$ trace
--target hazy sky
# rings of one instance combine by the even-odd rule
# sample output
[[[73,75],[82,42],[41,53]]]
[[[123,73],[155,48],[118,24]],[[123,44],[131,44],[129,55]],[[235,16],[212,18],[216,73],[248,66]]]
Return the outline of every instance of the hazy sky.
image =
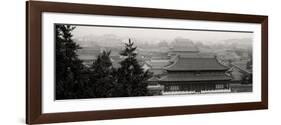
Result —
[[[190,40],[197,41],[214,41],[212,42],[219,41],[229,39],[251,38],[252,38],[253,33],[237,32],[209,31],[205,31],[185,30],[180,30],[162,29],[158,29],[138,28],[134,28],[114,27],[110,27],[90,26],[76,26],[76,28],[73,32],[74,38],[77,38],[90,35],[99,36],[105,35],[108,34],[112,34],[122,38],[132,38],[146,40],[150,41],[151,40],[161,41],[164,40],[170,41],[178,37],[192,39]]]

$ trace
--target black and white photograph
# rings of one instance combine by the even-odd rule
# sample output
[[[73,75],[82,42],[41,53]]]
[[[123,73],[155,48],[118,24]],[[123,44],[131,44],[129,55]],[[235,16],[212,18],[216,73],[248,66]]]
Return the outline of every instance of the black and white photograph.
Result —
[[[205,117],[224,116],[217,112],[230,112],[268,109],[268,89],[268,72],[269,64],[275,61],[268,62],[269,54],[268,33],[268,16],[261,14],[251,14],[227,11],[218,11],[205,9],[187,10],[183,8],[174,9],[149,7],[95,4],[37,1],[26,1],[25,52],[25,76],[25,96],[21,94],[26,101],[25,108],[26,124],[37,124],[99,120],[107,121],[113,119],[118,119],[199,114],[195,117],[187,116],[182,118],[190,117],[190,123],[198,123],[197,119],[201,113],[212,113],[212,115],[201,115]],[[16,44],[3,55],[11,59],[20,59],[7,53],[18,51]],[[219,118],[227,120],[218,122],[198,119],[206,124],[213,123],[231,123],[228,118]],[[16,70],[10,69],[18,65],[4,65],[10,70],[5,74],[14,74]],[[246,5],[248,10],[248,4],[239,2],[239,6]],[[251,122],[246,115],[240,117]],[[8,100],[17,100],[17,98],[9,98]],[[190,5],[179,2],[179,5]],[[17,61],[3,61],[8,63]],[[259,119],[263,119],[263,112]],[[151,120],[146,122],[151,125]],[[224,4],[218,3],[218,7]],[[205,6],[210,4],[199,4]],[[14,110],[9,110],[9,114]]]
[[[122,26],[98,25],[62,24],[54,24],[55,34],[55,100],[76,99],[107,98],[120,97],[155,96],[164,96],[216,94],[251,93],[253,90],[252,77],[252,64],[253,32],[249,31],[216,30],[206,29],[166,28]]]

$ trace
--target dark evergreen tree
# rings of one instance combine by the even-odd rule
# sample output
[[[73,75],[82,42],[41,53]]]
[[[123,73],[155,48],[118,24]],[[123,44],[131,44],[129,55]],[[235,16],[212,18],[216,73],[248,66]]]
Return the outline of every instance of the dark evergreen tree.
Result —
[[[252,68],[252,60],[249,60],[246,64],[246,69],[251,70]]]
[[[114,89],[114,85],[116,82],[114,75],[114,73],[113,75],[115,69],[112,67],[112,63],[110,57],[110,50],[109,52],[105,51],[103,51],[97,58],[93,63],[93,64],[90,70],[90,78],[88,88],[87,90],[89,97],[94,98],[108,97],[112,97],[112,93]]]
[[[242,79],[242,84],[252,84],[252,74],[243,74]],[[246,63],[246,70],[252,70],[252,59],[250,56],[250,60]]]
[[[137,47],[134,47],[134,43],[129,39],[129,43],[125,43],[125,49],[123,49],[120,53],[121,57],[122,56],[126,58],[120,62],[121,66],[118,70],[117,74],[118,82],[118,83],[115,90],[114,96],[128,97],[129,96],[143,96],[148,95],[147,84],[147,80],[151,77],[151,73],[148,71],[144,71],[144,70],[138,62],[137,57],[136,59],[137,55],[136,51]]]
[[[79,45],[75,43],[72,39],[72,33],[71,33],[75,28],[75,27],[68,25],[55,25],[56,48],[56,99],[64,99],[77,98],[81,95],[83,95],[81,89],[79,89],[83,81],[81,78],[81,71],[83,70],[83,66],[82,61],[78,59],[78,57],[76,53],[78,49],[80,49]]]
[[[248,75],[244,74],[242,77],[242,82],[240,83],[245,84],[252,84],[252,74],[246,74]]]

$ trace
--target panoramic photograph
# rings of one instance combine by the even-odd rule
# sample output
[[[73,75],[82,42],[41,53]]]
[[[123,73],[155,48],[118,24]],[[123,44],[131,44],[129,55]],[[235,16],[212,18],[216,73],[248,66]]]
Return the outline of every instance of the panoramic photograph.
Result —
[[[142,27],[122,26],[89,25],[67,24],[54,24],[55,39],[55,100],[78,99],[105,98],[124,97],[155,96],[168,96],[187,95],[210,94],[223,94],[249,92],[253,92],[252,75],[252,64],[253,32],[247,31],[214,30],[206,29],[193,29]]]

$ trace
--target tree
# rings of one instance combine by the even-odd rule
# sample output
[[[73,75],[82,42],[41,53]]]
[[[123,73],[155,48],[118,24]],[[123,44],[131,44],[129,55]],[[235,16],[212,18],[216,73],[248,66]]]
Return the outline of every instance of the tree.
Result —
[[[245,84],[252,84],[252,74],[243,74],[242,78],[242,82],[240,83]]]
[[[247,61],[246,65],[246,69],[251,70],[252,70],[252,59],[251,56],[249,61]]]
[[[89,97],[94,98],[108,97],[112,97],[113,96],[112,94],[114,87],[116,79],[115,81],[114,73],[115,69],[113,68],[112,63],[110,57],[110,51],[103,51],[97,58],[93,63],[93,64],[91,68],[88,89]]]
[[[147,80],[151,77],[151,73],[148,71],[144,71],[144,70],[138,62],[136,58],[137,54],[136,51],[137,47],[134,47],[134,43],[129,39],[129,43],[125,43],[125,49],[123,49],[120,53],[121,57],[122,56],[126,58],[120,62],[121,67],[119,68],[117,72],[117,76],[118,86],[116,86],[115,94],[113,95],[118,96],[124,97],[133,96],[143,96],[148,95],[147,84]]]
[[[83,80],[81,77],[81,72],[84,68],[81,60],[79,60],[77,55],[76,53],[78,49],[80,49],[79,45],[74,42],[72,38],[72,32],[75,28],[75,27],[68,25],[55,25],[56,49],[56,99],[67,99],[76,98],[80,95],[82,95],[81,93],[81,89],[79,89]]]

